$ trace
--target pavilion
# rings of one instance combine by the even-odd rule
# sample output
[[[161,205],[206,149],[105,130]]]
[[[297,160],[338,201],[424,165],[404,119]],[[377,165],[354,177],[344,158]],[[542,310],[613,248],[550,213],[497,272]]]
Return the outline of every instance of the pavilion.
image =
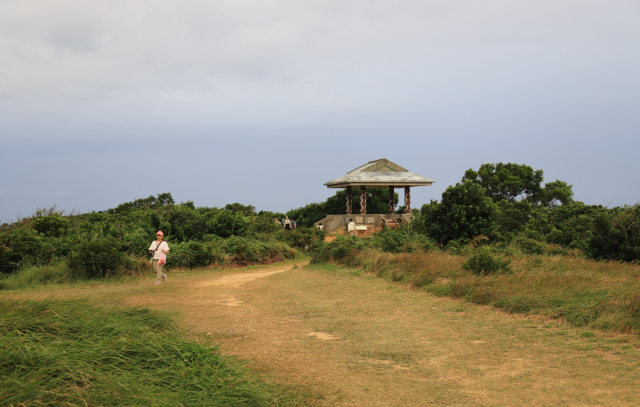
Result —
[[[378,217],[383,221],[398,223],[403,221],[408,222],[413,219],[411,211],[410,188],[420,186],[431,186],[436,180],[412,173],[406,169],[386,159],[379,159],[367,163],[349,172],[345,175],[324,184],[329,188],[345,188],[347,193],[346,204],[346,215],[330,215],[315,224],[322,223],[326,232],[339,231],[348,221],[353,212],[352,203],[352,187],[360,188],[361,193],[360,206],[360,215],[367,215],[366,200],[366,188],[389,188],[389,214],[370,214],[366,216],[353,216],[356,224],[364,224],[371,232],[380,223]],[[394,192],[395,188],[404,188],[404,202],[406,207],[405,214],[395,214],[395,201]]]

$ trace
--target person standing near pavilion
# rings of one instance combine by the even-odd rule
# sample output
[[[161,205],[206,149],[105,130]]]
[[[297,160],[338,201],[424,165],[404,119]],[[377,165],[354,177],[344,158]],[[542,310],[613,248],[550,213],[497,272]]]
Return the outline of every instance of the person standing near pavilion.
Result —
[[[352,218],[350,220],[347,230],[348,230],[348,234],[351,236],[355,236],[356,234],[356,225]]]

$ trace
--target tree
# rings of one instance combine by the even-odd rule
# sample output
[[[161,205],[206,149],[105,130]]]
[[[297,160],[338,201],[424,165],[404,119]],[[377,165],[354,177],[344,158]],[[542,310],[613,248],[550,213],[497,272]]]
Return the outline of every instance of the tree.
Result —
[[[117,214],[127,212],[137,208],[145,206],[150,207],[158,207],[171,205],[175,204],[173,199],[171,193],[162,193],[157,195],[157,198],[152,195],[147,198],[143,198],[135,200],[131,202],[127,202],[119,205],[116,208],[110,209],[106,212],[113,214]]]
[[[214,234],[223,238],[227,238],[233,235],[238,236],[244,236],[248,228],[251,219],[244,217],[242,213],[224,210],[219,212],[215,218],[208,222],[207,226],[211,234]]]
[[[573,195],[572,186],[563,181],[557,180],[545,184],[543,193],[542,195],[541,204],[546,207],[555,207],[560,205],[567,205],[573,203]]]
[[[542,170],[534,170],[525,164],[501,163],[495,164],[482,164],[477,172],[472,169],[467,170],[462,178],[462,181],[469,180],[485,188],[487,192],[487,196],[497,203],[503,200],[510,202],[516,202],[525,199],[535,205],[541,205],[547,207],[555,207],[572,203],[573,199],[572,186],[563,181],[558,180],[547,183],[543,186],[544,175]]]
[[[229,210],[233,212],[238,212],[242,213],[246,215],[251,214],[255,214],[256,210],[255,206],[251,205],[246,205],[246,206],[237,202],[232,204],[227,204],[224,209]]]
[[[454,186],[449,186],[442,195],[442,199],[440,203],[433,200],[428,204],[423,205],[420,219],[428,231],[428,235],[444,245],[451,240],[459,240],[468,241],[479,235],[490,235],[496,227],[497,206],[486,194],[486,190],[478,184],[466,179],[463,183],[458,183]]]
[[[505,164],[500,163],[496,164],[482,164],[478,172],[471,169],[467,170],[462,178],[462,182],[469,180],[485,188],[487,196],[495,202],[502,200],[513,202],[520,199],[530,199],[535,202],[539,201],[543,191],[541,185],[543,178],[543,170],[538,170],[534,171],[530,166],[510,163]]]

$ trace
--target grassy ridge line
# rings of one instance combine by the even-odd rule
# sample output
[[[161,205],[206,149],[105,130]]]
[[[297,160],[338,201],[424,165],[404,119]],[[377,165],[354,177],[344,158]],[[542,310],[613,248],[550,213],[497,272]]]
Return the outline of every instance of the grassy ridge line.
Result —
[[[108,309],[97,307],[83,300],[14,301],[0,298],[0,306],[3,311],[0,316],[0,405],[158,405],[265,406],[275,404],[275,398],[266,387],[248,376],[242,366],[229,357],[221,356],[218,350],[181,339],[170,318],[166,314],[144,308]]]
[[[512,313],[534,314],[563,319],[572,325],[617,332],[640,334],[640,265],[610,261],[601,262],[580,258],[561,256],[521,256],[512,258],[512,273],[477,276],[461,268],[467,258],[438,251],[399,254],[383,253],[375,250],[353,251],[339,262],[351,267],[356,267],[392,281],[402,282],[438,295],[462,298],[474,303],[490,305]]]

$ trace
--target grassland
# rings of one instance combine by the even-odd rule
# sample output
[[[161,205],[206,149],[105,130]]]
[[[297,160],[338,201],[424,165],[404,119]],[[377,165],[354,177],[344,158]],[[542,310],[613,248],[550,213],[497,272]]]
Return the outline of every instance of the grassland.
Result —
[[[610,261],[595,261],[579,257],[563,256],[515,256],[511,258],[511,272],[486,275],[476,275],[463,269],[463,265],[469,256],[460,256],[436,250],[425,252],[394,254],[371,250],[359,251],[355,250],[340,262],[364,270],[382,278],[401,283],[442,296],[461,298],[473,303],[493,306],[510,313],[519,313],[527,315],[539,315],[562,320],[576,326],[602,330],[636,334],[640,332],[640,264]]]
[[[509,314],[490,306],[481,306],[446,296],[441,297],[381,278],[357,268],[327,264],[294,267],[290,264],[261,267],[189,271],[171,274],[168,284],[155,286],[152,279],[127,279],[121,283],[56,285],[7,293],[13,300],[35,300],[54,296],[67,300],[83,299],[111,310],[147,308],[172,314],[182,341],[216,347],[245,361],[251,375],[275,389],[288,388],[286,393],[270,392],[278,405],[345,406],[504,405],[601,405],[632,406],[639,405],[640,343],[636,335],[577,327],[563,320],[533,315]]]

